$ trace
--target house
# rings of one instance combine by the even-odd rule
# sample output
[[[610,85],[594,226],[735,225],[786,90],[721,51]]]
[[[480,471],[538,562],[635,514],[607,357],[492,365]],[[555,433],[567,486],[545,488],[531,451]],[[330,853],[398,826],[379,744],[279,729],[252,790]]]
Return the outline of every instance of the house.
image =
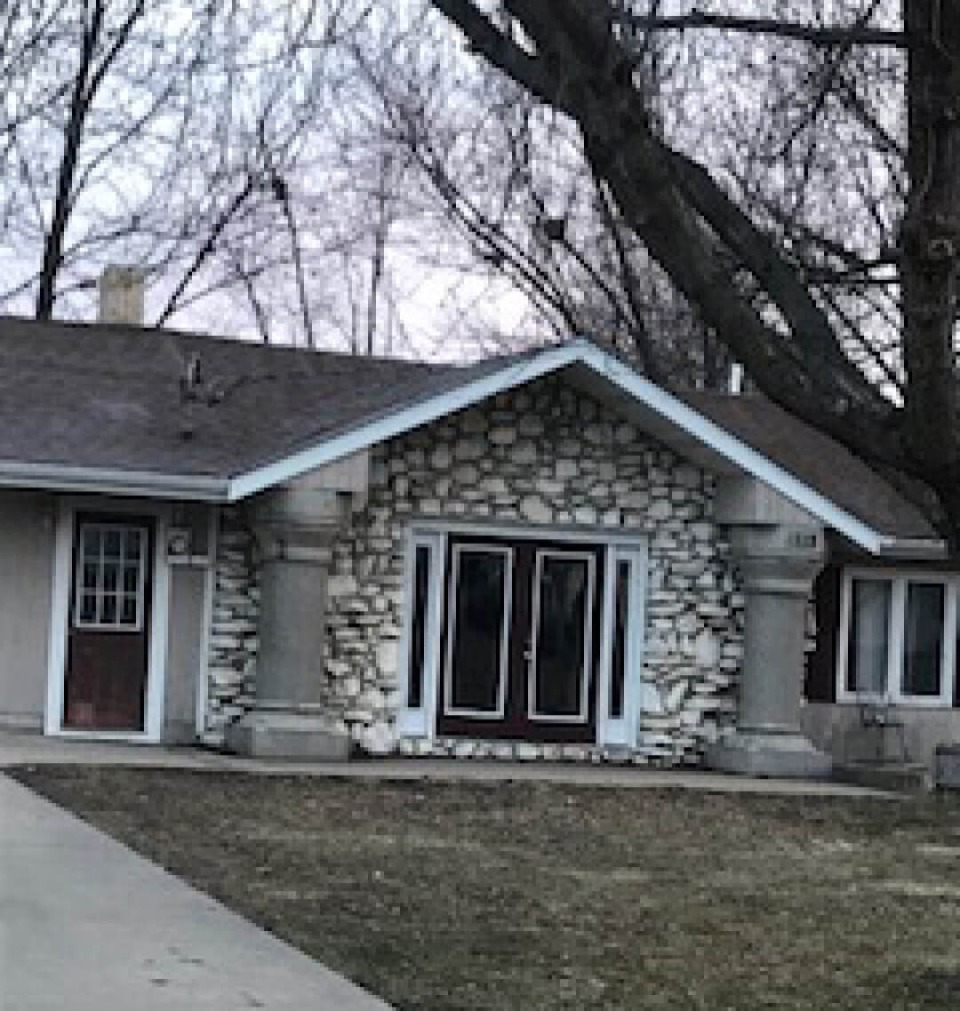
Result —
[[[933,529],[889,485],[840,447],[759,398],[669,394],[593,343],[581,341],[463,366],[439,366],[264,346],[114,323],[48,323],[0,319],[0,565],[7,578],[0,611],[0,725],[38,728],[51,735],[210,744],[264,757],[345,758],[351,753],[542,758],[697,764],[756,774],[823,775],[866,735],[865,705],[898,715],[911,756],[928,760],[935,745],[960,739],[956,666],[958,579]]]

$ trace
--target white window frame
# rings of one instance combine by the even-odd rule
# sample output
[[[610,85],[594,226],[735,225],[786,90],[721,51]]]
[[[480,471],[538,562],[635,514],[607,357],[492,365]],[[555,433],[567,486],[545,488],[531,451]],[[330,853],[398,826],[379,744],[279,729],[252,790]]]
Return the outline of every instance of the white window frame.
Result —
[[[642,679],[645,642],[648,554],[646,542],[636,543],[608,544],[604,568],[604,584],[601,618],[602,623],[598,685],[597,728],[598,743],[605,746],[632,748],[636,745],[639,715],[643,711],[659,712],[661,708],[659,694]],[[618,718],[610,713],[611,690],[613,673],[613,640],[615,633],[617,568],[621,562],[629,564],[627,626],[625,640],[623,697],[621,714]]]
[[[589,722],[590,692],[593,685],[592,671],[593,665],[593,620],[596,580],[596,557],[594,552],[551,548],[538,548],[535,552],[534,572],[532,594],[532,622],[530,651],[527,673],[527,718],[534,722],[585,723]],[[551,557],[587,562],[587,594],[584,618],[584,648],[582,658],[582,681],[579,711],[574,715],[559,715],[539,713],[535,707],[539,635],[541,615],[540,604],[540,590],[544,559]]]
[[[844,569],[841,586],[841,600],[836,662],[836,698],[838,703],[893,704],[906,707],[929,708],[952,707],[954,695],[958,605],[960,601],[960,574],[915,569],[852,567]],[[889,636],[885,693],[847,690],[847,672],[852,610],[852,585],[856,579],[890,582],[891,588],[888,621]],[[912,582],[944,585],[944,612],[940,693],[936,696],[922,696],[903,693],[903,653],[906,615],[907,587]]]
[[[446,536],[442,533],[418,530],[408,530],[407,537],[404,587],[404,611],[400,647],[399,670],[400,705],[397,718],[397,728],[399,736],[410,738],[432,738],[435,723],[440,656],[441,629],[440,624],[446,551]],[[411,707],[409,702],[410,660],[414,614],[416,554],[420,546],[428,550],[429,566],[425,624],[425,637],[420,706]]]

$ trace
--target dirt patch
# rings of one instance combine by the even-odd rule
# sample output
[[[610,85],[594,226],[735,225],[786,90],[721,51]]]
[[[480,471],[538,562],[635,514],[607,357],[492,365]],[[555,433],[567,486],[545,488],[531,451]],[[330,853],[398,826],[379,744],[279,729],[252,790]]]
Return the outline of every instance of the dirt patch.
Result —
[[[950,1009],[960,1007],[960,945],[955,904],[943,901],[960,890],[960,861],[943,858],[960,833],[960,804],[954,798],[890,801],[579,788],[550,784],[390,783],[143,769],[47,767],[15,770],[14,776],[405,1010],[466,1011],[629,1009]]]

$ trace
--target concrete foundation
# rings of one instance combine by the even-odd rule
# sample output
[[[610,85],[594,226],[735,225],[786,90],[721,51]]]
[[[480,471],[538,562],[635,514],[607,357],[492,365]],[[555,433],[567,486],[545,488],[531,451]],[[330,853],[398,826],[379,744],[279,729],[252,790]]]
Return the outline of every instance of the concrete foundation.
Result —
[[[935,785],[940,788],[951,789],[960,789],[960,745],[942,745],[936,749],[934,764],[933,780]]]
[[[334,727],[323,716],[291,711],[274,711],[258,708],[238,723],[227,728],[225,742],[229,751],[252,758],[326,762],[343,761],[349,758],[351,745],[350,738],[345,732]]]
[[[714,770],[759,777],[818,779],[830,778],[833,766],[831,757],[815,748],[809,739],[799,732],[768,733],[750,729],[739,729],[734,735],[708,749],[706,757],[708,766]]]

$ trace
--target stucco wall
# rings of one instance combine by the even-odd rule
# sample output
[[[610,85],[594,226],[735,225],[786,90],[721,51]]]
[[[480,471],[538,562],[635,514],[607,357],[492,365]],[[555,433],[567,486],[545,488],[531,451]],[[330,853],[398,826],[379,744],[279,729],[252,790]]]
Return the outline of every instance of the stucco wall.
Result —
[[[712,520],[714,477],[682,461],[588,397],[552,377],[392,441],[372,452],[368,503],[335,545],[328,606],[328,705],[362,748],[377,753],[395,748],[404,563],[404,533],[412,520],[429,518],[504,522],[583,529],[585,541],[598,529],[642,531],[648,538],[650,560],[645,659],[641,677],[656,689],[662,711],[641,716],[637,760],[696,761],[703,746],[733,715],[735,682],[742,650],[742,603],[727,549]],[[402,750],[439,753],[454,751],[454,741],[402,742]],[[471,754],[513,755],[509,745],[471,743]],[[552,756],[559,749],[526,747],[521,757]],[[590,748],[564,747],[563,757],[592,757]]]
[[[51,494],[4,490],[0,495],[0,573],[4,574],[0,593],[0,722],[40,727],[42,723],[47,682],[47,666],[54,542],[54,523],[55,501]]]
[[[818,747],[830,753],[838,764],[862,761],[898,762],[902,760],[925,765],[933,770],[935,750],[939,745],[960,742],[960,710],[946,707],[930,707],[892,706],[886,714],[888,726],[865,725],[864,709],[857,704],[807,703],[801,712],[801,725],[804,731]]]
[[[204,632],[203,622],[206,573],[201,566],[172,565],[170,571],[170,601],[167,646],[167,667],[163,738],[169,742],[187,742],[195,739],[197,689],[200,683]]]

